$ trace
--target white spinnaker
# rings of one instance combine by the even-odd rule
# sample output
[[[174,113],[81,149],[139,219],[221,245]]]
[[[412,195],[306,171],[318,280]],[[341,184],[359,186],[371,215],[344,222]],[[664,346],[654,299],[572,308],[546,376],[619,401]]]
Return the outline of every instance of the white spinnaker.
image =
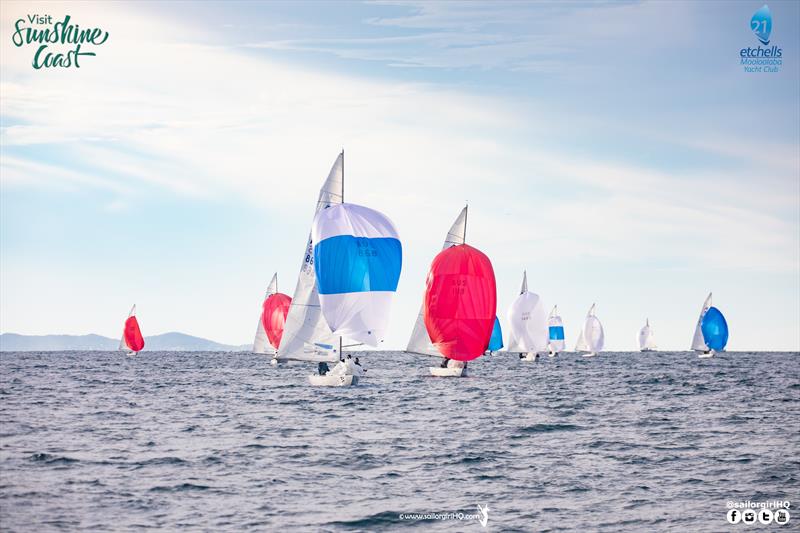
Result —
[[[406,351],[431,356],[442,357],[441,354],[431,342],[424,321],[424,303],[420,309]],[[464,207],[448,232],[442,248],[444,250],[452,246],[464,244],[466,227],[467,207]]]
[[[323,294],[319,295],[323,315],[327,324],[336,335],[361,343],[376,347],[384,340],[389,320],[389,315],[395,290],[367,290],[369,291]],[[320,211],[315,217],[312,230],[312,240],[318,245],[327,239],[343,236],[351,236],[370,239],[393,239],[399,242],[399,236],[393,222],[387,216],[380,212],[367,207],[354,204],[342,204]],[[351,277],[351,269],[364,267],[361,263],[354,267],[340,261],[331,260],[327,262],[323,261],[316,265],[323,274],[322,283],[331,276],[347,279]],[[382,261],[387,261],[387,256],[379,256]],[[383,267],[390,266],[384,262]]]
[[[640,330],[639,335],[639,344],[640,350],[654,350],[657,348],[652,331],[652,329],[649,324],[649,319],[647,319],[644,327]]]
[[[548,327],[561,327],[563,330],[563,322],[561,318],[557,312],[557,306],[554,306],[548,318]],[[550,349],[554,352],[558,352],[566,350],[566,344],[564,339],[559,339],[557,340],[550,340],[549,343]]]
[[[699,316],[693,338],[691,349],[697,351],[709,351],[709,349],[705,342],[702,332],[702,321],[707,311],[712,305],[712,293],[709,293],[704,303]]]
[[[123,325],[123,331],[121,337],[120,343],[118,349],[120,351],[131,351],[127,344],[125,340],[125,325]],[[134,304],[131,309],[129,313],[128,318],[135,315],[136,305]]]
[[[594,314],[595,305],[593,304],[586,318],[583,334],[583,338],[588,351],[596,353],[602,350],[604,346],[604,333],[602,325],[599,320]]]
[[[263,354],[268,353],[273,353],[269,344],[267,335],[263,325],[263,301],[267,300],[269,297],[277,292],[277,273],[275,273],[267,289],[264,299],[262,302],[262,310],[259,316],[258,323],[253,345],[253,353]]]
[[[321,353],[315,349],[315,344],[337,345],[339,341],[338,337],[331,333],[322,315],[316,283],[316,278],[313,261],[313,242],[309,234],[297,283],[286,319],[282,338],[276,357],[281,360],[318,361],[337,361],[339,356],[332,352]],[[343,195],[343,152],[337,158],[323,186],[320,191],[314,214],[326,207],[342,203]]]
[[[538,294],[527,291],[527,277],[524,273],[522,291],[510,307],[507,315],[512,338],[520,351],[529,352],[538,352],[545,351],[549,343],[549,331],[547,323],[547,314],[543,303]]]

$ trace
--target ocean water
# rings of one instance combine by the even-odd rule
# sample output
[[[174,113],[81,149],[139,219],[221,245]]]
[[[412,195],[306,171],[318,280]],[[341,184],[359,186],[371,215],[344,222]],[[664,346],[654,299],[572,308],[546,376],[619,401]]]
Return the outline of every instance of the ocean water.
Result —
[[[710,360],[687,353],[604,353],[592,360],[569,354],[531,364],[505,354],[487,357],[470,364],[471,378],[443,379],[427,377],[428,358],[389,352],[360,353],[369,370],[361,386],[345,389],[315,389],[306,384],[309,364],[275,368],[263,357],[250,354],[144,352],[133,358],[115,353],[1,353],[0,358],[0,531],[168,529],[282,531],[725,531],[727,501],[787,500],[800,505],[800,353],[727,353]],[[455,513],[449,520],[403,520],[401,514]],[[479,515],[477,505],[488,506],[487,527],[467,515]],[[793,530],[800,521],[798,510],[788,526],[768,526]]]

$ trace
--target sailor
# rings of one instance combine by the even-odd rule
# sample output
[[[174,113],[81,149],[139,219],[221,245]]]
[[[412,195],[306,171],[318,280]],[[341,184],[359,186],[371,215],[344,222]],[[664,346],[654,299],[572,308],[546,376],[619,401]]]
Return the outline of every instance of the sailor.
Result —
[[[445,357],[443,360],[442,364],[439,366],[442,368],[447,368],[450,360],[449,358]]]
[[[330,370],[328,364],[325,362],[319,362],[318,367],[318,369],[319,375],[323,376],[327,374]]]
[[[358,357],[355,358],[355,362],[354,364],[360,368],[358,369],[362,372],[366,372],[366,369],[360,364],[359,359]]]

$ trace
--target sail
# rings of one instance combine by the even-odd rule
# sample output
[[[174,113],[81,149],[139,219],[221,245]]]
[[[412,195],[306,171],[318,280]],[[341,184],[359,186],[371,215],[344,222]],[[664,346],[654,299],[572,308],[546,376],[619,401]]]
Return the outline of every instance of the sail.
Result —
[[[583,339],[587,347],[587,350],[591,352],[598,352],[602,350],[604,346],[604,331],[602,325],[599,320],[594,314],[595,305],[593,304],[586,318],[583,333]]]
[[[288,295],[278,292],[271,295],[264,301],[262,309],[261,322],[271,346],[276,349],[280,346],[285,327],[285,320],[291,305],[291,299]]]
[[[692,342],[691,349],[697,351],[708,351],[709,349],[704,340],[702,332],[702,321],[705,314],[712,305],[712,293],[709,293],[704,303],[697,321],[697,323]]]
[[[331,330],[338,335],[375,347],[384,340],[393,296],[396,291],[402,264],[402,246],[395,227],[389,218],[376,210],[353,204],[341,204],[321,210],[315,218],[312,231],[312,240],[316,243],[314,249],[314,259],[320,302],[324,317]]]
[[[589,351],[589,348],[586,342],[584,334],[585,324],[583,329],[582,327],[579,334],[578,342],[577,340],[575,350],[577,352]]]
[[[502,331],[500,323],[499,318],[495,317],[495,320],[488,347],[488,350],[493,351],[497,351],[503,348]]]
[[[651,328],[649,324],[649,319],[647,319],[644,327],[640,330],[639,335],[639,346],[640,350],[655,350],[657,347],[655,343],[653,334]]]
[[[424,302],[418,314],[406,351],[421,354],[441,357],[440,353],[432,343],[425,326],[424,313]],[[447,234],[442,249],[442,251],[452,246],[457,245],[464,244],[465,238],[467,211],[467,207],[464,207],[452,225]]]
[[[138,352],[142,350],[145,344],[135,313],[136,306],[134,305],[129,313],[129,315],[125,322],[122,337],[120,344],[120,350],[124,350],[126,349],[133,352]]]
[[[563,322],[557,311],[557,306],[554,306],[548,318],[549,347],[551,351],[556,352],[564,351],[566,348],[565,338]]]
[[[729,334],[727,323],[722,313],[717,308],[712,306],[707,311],[703,316],[701,328],[705,344],[711,349],[718,351],[723,351],[727,343]]]
[[[335,353],[316,350],[314,345],[338,345],[338,338],[332,334],[322,316],[316,284],[316,276],[314,266],[313,240],[309,234],[296,287],[291,300],[291,304],[286,317],[281,343],[276,357],[283,360],[324,361],[335,361],[339,358]],[[343,199],[343,168],[344,156],[342,152],[337,158],[320,192],[316,206],[315,215],[323,208],[341,203]]]
[[[432,262],[427,279],[424,303],[424,318],[427,331],[434,345],[441,354],[448,358],[460,361],[469,361],[481,356],[487,349],[496,317],[496,283],[492,265],[488,257],[480,251],[466,244],[449,247],[438,254]]]
[[[524,352],[538,352],[546,350],[549,340],[547,316],[543,303],[539,295],[525,290],[516,299],[509,308],[508,315],[509,327],[516,345]],[[526,274],[524,274],[522,289],[527,289],[527,283]]]
[[[268,349],[268,340],[264,324],[264,313],[263,308],[264,304],[269,297],[277,291],[277,273],[275,273],[267,289],[262,305],[261,314],[260,312],[256,333],[254,339],[252,352],[261,354],[270,353]]]

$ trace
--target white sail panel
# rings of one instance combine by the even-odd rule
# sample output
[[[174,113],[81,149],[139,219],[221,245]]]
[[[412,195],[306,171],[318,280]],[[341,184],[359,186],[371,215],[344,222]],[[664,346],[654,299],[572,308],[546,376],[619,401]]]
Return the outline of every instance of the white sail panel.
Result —
[[[645,326],[642,327],[639,333],[639,346],[640,350],[654,350],[657,348],[652,331],[652,329],[649,324],[649,319],[647,319]]]
[[[273,276],[268,286],[266,293],[262,302],[261,312],[259,314],[257,329],[254,339],[252,352],[259,354],[274,353],[269,344],[266,332],[263,325],[263,306],[265,301],[272,295],[277,293],[277,271]]]
[[[125,327],[123,324],[123,331],[121,335],[120,343],[119,344],[118,351],[130,351],[131,349],[129,348],[125,339]],[[135,314],[136,304],[134,304],[129,312],[128,319]]]
[[[584,333],[585,325],[584,323],[584,328],[581,328],[579,335],[578,341],[576,343],[575,351],[578,352],[590,351],[585,339]]]
[[[438,357],[443,357],[432,343],[427,331],[424,320],[424,305],[421,305],[406,351],[409,352]],[[455,245],[459,245],[464,244],[467,218],[467,207],[464,207],[452,225],[446,236],[442,249],[443,250]]]
[[[562,338],[563,336],[563,322],[561,318],[557,313],[557,306],[554,306],[548,318],[548,327],[552,332],[552,328],[557,328],[561,333]],[[549,345],[550,350],[554,352],[560,352],[566,350],[566,343],[564,338],[558,339],[554,339],[550,334]]]
[[[316,284],[316,278],[313,261],[313,242],[309,234],[297,283],[286,319],[280,347],[276,355],[277,359],[309,361],[335,361],[339,356],[333,352],[325,352],[322,356],[314,345],[319,343],[338,347],[338,338],[332,334],[322,316]],[[337,158],[319,194],[315,210],[315,216],[322,208],[343,203],[343,152]]]
[[[696,327],[693,338],[691,348],[692,350],[705,352],[710,350],[707,345],[706,345],[702,331],[702,322],[705,315],[708,310],[712,305],[712,293],[709,293],[704,303],[697,321]]]

